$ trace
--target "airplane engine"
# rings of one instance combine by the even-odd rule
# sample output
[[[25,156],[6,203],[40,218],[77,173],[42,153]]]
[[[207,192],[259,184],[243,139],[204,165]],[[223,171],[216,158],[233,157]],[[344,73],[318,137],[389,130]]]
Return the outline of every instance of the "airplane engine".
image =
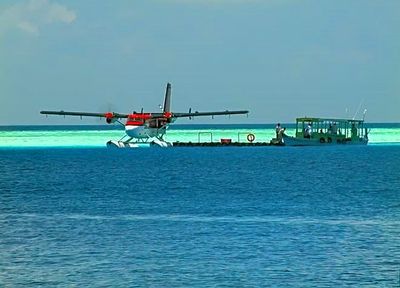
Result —
[[[107,117],[106,119],[106,123],[109,124],[110,124],[114,123],[117,119],[113,117]]]
[[[106,120],[107,124],[111,124],[115,122],[115,118],[106,118]]]
[[[108,112],[104,114],[106,121],[107,124],[111,124],[115,122],[116,120],[117,122],[117,118],[115,116],[114,118],[114,113],[110,112]]]

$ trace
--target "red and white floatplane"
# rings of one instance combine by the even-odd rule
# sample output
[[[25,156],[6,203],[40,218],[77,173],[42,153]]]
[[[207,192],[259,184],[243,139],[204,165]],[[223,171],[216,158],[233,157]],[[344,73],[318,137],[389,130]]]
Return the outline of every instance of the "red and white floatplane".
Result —
[[[106,123],[110,124],[114,123],[118,123],[124,126],[126,135],[125,135],[119,140],[111,140],[107,142],[107,147],[126,148],[132,148],[156,146],[163,147],[168,147],[172,146],[172,142],[166,142],[163,138],[170,124],[179,118],[190,118],[201,116],[211,116],[241,114],[248,114],[248,110],[229,111],[231,110],[211,112],[192,112],[190,108],[188,113],[175,113],[170,110],[171,102],[171,84],[168,82],[166,89],[163,108],[161,112],[151,113],[140,112],[134,112],[130,114],[124,114],[112,112],[101,113],[85,112],[51,111],[41,111],[40,114],[51,115],[74,116],[85,117],[83,116],[105,118]],[[125,123],[121,122],[121,119],[126,119]]]

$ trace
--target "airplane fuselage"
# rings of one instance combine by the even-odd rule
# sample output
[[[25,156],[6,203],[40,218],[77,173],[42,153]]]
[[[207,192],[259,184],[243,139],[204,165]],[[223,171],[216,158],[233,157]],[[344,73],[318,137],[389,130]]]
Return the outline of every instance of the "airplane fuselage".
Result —
[[[125,131],[128,136],[135,139],[146,139],[156,137],[162,137],[166,132],[168,125],[173,121],[170,117],[170,114],[166,114],[166,117],[160,117],[156,118],[151,115],[153,114],[147,113],[135,113],[129,115],[125,124]]]
[[[146,139],[154,137],[159,137],[165,134],[166,130],[166,126],[165,126],[161,128],[151,128],[145,125],[125,125],[125,131],[128,136],[132,138],[139,139]]]

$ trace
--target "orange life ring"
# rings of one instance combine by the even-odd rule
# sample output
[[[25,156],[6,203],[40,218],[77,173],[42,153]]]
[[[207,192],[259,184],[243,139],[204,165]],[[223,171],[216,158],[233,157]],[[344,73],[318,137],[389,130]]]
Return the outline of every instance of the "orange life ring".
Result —
[[[253,142],[255,139],[255,135],[250,133],[250,134],[247,135],[247,139],[249,142]]]

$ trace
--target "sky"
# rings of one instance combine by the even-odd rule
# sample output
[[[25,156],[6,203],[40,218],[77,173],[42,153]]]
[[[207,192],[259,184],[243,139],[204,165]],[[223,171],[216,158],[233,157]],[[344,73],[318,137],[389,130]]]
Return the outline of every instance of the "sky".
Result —
[[[166,82],[172,83],[172,111],[186,113],[190,107],[193,111],[250,110],[249,116],[217,117],[213,119],[178,120],[180,124],[221,123],[289,123],[302,116],[362,118],[363,110],[367,109],[366,122],[400,122],[400,0],[337,0],[333,1],[303,0],[122,0],[115,1],[82,0],[0,0],[0,125],[73,124],[102,124],[99,119],[48,117],[38,114],[42,110],[54,110],[100,112],[113,111],[123,113],[138,111],[158,112],[164,97]]]

